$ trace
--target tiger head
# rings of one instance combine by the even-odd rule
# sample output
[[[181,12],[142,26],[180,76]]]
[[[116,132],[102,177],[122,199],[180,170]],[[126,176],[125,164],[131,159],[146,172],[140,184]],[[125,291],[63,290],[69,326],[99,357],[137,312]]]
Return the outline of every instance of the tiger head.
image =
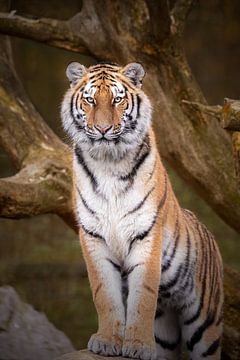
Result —
[[[88,68],[76,62],[72,62],[67,68],[66,73],[70,83],[70,87],[65,96],[62,105],[62,120],[64,129],[70,136],[75,144],[82,146],[86,150],[95,158],[110,156],[115,159],[122,157],[132,148],[141,143],[149,128],[151,120],[151,106],[148,98],[141,89],[142,81],[145,74],[143,67],[137,63],[131,63],[124,67],[121,67],[114,64],[102,63]]]

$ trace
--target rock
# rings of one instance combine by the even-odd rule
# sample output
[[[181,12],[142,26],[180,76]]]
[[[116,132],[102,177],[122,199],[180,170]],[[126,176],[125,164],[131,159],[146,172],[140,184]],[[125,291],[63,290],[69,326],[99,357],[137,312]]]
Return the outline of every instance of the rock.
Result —
[[[109,360],[109,357],[106,357],[95,354],[87,350],[82,350],[78,351],[72,352],[56,358],[53,360],[105,360]],[[114,360],[129,360],[129,357],[128,359],[123,357],[114,357]]]
[[[32,306],[21,301],[19,297],[13,288],[9,286],[0,287],[0,360],[52,360],[57,356],[61,355],[74,350],[74,349],[70,341],[62,332],[58,330],[50,323],[45,315],[34,310]]]

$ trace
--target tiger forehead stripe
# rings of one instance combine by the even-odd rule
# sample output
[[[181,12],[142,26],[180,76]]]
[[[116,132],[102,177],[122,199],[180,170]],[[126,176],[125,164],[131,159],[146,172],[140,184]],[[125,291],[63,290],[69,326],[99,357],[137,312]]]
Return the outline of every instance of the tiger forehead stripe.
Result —
[[[119,67],[115,65],[103,64],[99,64],[97,65],[93,66],[95,67],[90,68],[90,71],[91,73],[102,69],[103,68],[108,69],[112,71],[116,72],[120,69]]]
[[[114,81],[116,80],[116,77],[109,73],[107,73],[102,71],[98,73],[97,74],[91,75],[89,77],[90,80],[95,81],[103,79],[104,76],[104,79],[108,79]]]

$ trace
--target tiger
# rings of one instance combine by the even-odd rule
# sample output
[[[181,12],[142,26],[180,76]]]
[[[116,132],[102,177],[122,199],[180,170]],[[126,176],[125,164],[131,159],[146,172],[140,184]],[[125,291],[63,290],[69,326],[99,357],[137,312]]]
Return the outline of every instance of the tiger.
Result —
[[[108,62],[98,63],[87,68],[80,63],[72,62],[67,67],[66,74],[70,84],[62,102],[61,113],[63,127],[72,143],[73,168],[73,205],[77,223],[82,252],[86,263],[92,294],[98,317],[98,331],[90,337],[87,348],[94,353],[106,356],[122,356],[144,360],[163,359],[181,359],[183,347],[191,359],[220,359],[223,318],[222,312],[223,302],[223,277],[221,256],[213,236],[193,213],[180,207],[157,149],[152,123],[152,107],[149,99],[142,89],[142,82],[146,72],[140,63],[133,63],[123,66]]]

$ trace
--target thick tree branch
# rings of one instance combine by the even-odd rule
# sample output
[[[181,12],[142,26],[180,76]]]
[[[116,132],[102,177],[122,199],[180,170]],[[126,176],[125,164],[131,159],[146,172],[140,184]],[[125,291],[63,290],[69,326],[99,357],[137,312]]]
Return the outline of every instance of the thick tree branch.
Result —
[[[180,34],[171,33],[164,41],[156,42],[156,36],[151,38],[152,27],[151,23],[154,11],[149,12],[147,3],[137,0],[134,4],[130,1],[102,1],[84,0],[81,12],[69,20],[71,24],[71,32],[84,39],[85,47],[97,58],[101,60],[108,59],[122,64],[136,60],[144,63],[148,74],[144,83],[146,91],[151,98],[155,110],[154,117],[155,127],[161,153],[182,177],[195,188],[198,192],[221,217],[236,230],[240,231],[240,193],[235,173],[235,167],[230,138],[222,128],[216,126],[216,120],[199,111],[194,113],[182,103],[183,99],[192,102],[207,103],[193,77],[185,57]],[[192,4],[192,2],[180,0],[174,3],[175,21],[185,18]],[[23,155],[30,154],[31,158],[31,152],[27,151]],[[48,141],[47,146],[51,146]]]
[[[77,232],[77,228],[72,209],[71,192],[71,182],[68,181],[71,176],[69,167],[63,162],[59,161],[59,157],[53,157],[46,151],[44,155],[43,152],[33,163],[29,163],[14,176],[7,178],[0,179],[0,217],[17,219],[18,218],[23,218],[41,214],[52,213],[58,214],[70,226]]]
[[[11,158],[17,169],[21,169],[15,176],[0,180],[0,216],[4,217],[15,218],[26,217],[51,212],[58,214],[70,225],[75,229],[76,225],[72,211],[71,195],[71,156],[69,148],[58,138],[43,120],[32,105],[14,71],[9,44],[6,39],[1,39],[0,48],[0,143]]]
[[[223,106],[217,105],[207,105],[196,102],[186,101],[188,100],[182,100],[183,103],[190,108],[194,112],[199,112],[205,114],[210,115],[216,118],[220,122],[222,127],[226,130],[233,131],[240,131],[240,101],[226,98],[225,97]]]
[[[90,55],[90,53],[81,37],[76,33],[71,30],[71,22],[47,18],[34,19],[28,18],[10,13],[0,13],[0,33],[15,36],[29,39],[44,43],[51,46],[64,49],[82,53],[83,54]]]
[[[0,216],[8,218],[19,218],[28,217],[40,214],[49,213],[57,213],[69,203],[69,208],[71,206],[69,202],[71,189],[71,186],[68,186],[68,181],[69,175],[65,167],[60,168],[59,165],[45,157],[39,161],[35,160],[33,164],[29,164],[14,176],[8,178],[0,179]]]
[[[64,162],[59,161],[59,158],[49,158],[49,153],[45,152],[45,155],[43,154],[31,164],[31,162],[14,176],[0,179],[0,217],[15,219],[29,217],[40,214],[53,213],[58,214],[70,226],[77,232],[77,225],[72,211],[71,190],[72,186],[70,181],[71,175],[70,170]]]
[[[222,127],[230,132],[232,140],[232,145],[235,162],[235,169],[239,184],[240,184],[240,101],[226,98],[225,97],[223,106],[218,105],[212,106],[207,105],[196,102],[194,102],[183,100],[181,101],[190,109],[195,113],[199,112],[204,115],[206,114],[212,116],[219,121]]]
[[[214,117],[220,122],[222,115],[222,106],[218,105],[210,105],[202,104],[198,102],[193,102],[185,100],[182,100],[182,103],[186,105],[193,113],[198,113],[198,112],[204,116],[207,115],[213,116]]]

